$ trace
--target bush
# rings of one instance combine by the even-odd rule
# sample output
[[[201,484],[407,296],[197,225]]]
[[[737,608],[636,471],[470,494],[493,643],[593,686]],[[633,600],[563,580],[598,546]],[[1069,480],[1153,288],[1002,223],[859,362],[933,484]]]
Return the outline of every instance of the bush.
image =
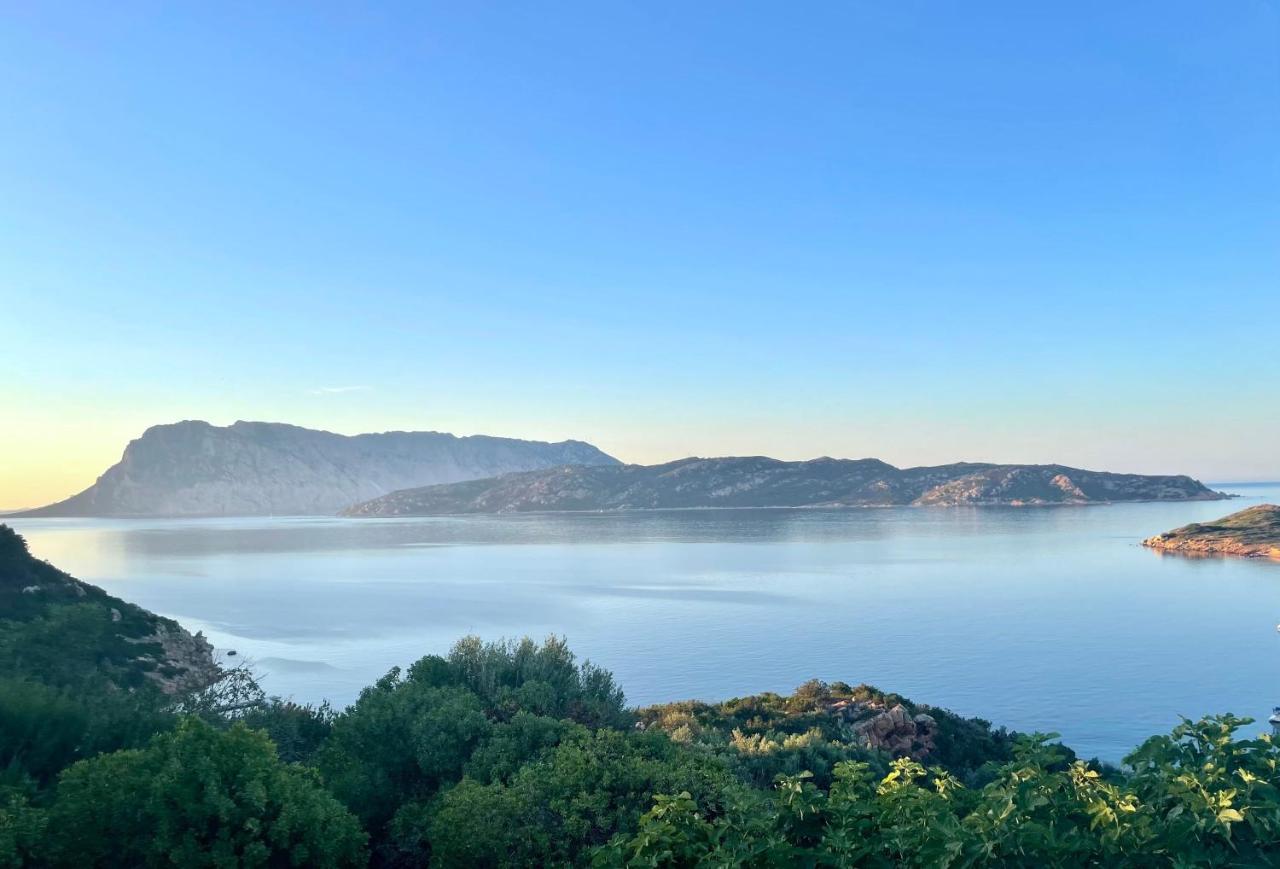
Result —
[[[574,734],[540,758],[522,766],[507,784],[496,782],[485,785],[468,778],[443,794],[434,813],[426,820],[433,862],[448,866],[575,865],[585,861],[592,847],[604,844],[617,831],[632,831],[656,792],[684,789],[697,795],[704,806],[722,806],[729,795],[741,789],[720,762],[671,742],[665,735],[601,730]]]
[[[194,718],[187,718],[173,733],[157,736],[146,749],[120,751],[79,762],[63,773],[49,816],[45,860],[64,866],[146,865],[153,866],[351,866],[365,863],[365,835],[357,822],[305,769],[281,763],[267,737],[238,725],[221,732]]]
[[[1225,716],[1181,725],[1169,736],[1150,739],[1127,759],[1133,774],[1117,785],[1083,762],[1069,761],[1065,750],[1039,735],[1020,739],[1013,760],[999,768],[990,784],[972,791],[944,770],[927,768],[909,759],[895,760],[888,774],[878,779],[863,762],[839,763],[829,792],[816,787],[808,774],[781,777],[763,802],[745,803],[720,813],[687,791],[658,796],[633,835],[620,835],[595,854],[600,866],[777,865],[875,865],[920,866],[1013,865],[1058,866],[1271,866],[1280,854],[1280,791],[1277,786],[1280,752],[1270,736],[1238,741],[1234,733],[1249,720]]]

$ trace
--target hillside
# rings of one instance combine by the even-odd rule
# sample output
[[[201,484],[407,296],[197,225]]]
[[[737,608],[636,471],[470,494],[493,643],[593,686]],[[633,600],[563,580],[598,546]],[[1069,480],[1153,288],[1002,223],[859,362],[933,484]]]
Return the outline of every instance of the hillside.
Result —
[[[18,515],[29,516],[262,515],[330,515],[353,504],[403,488],[460,481],[571,464],[613,464],[617,461],[589,444],[576,441],[550,443],[483,436],[458,437],[439,432],[394,432],[348,436],[282,424],[244,421],[222,428],[198,420],[151,427],[126,447],[121,461],[106,471],[91,487],[69,499]]]
[[[173,621],[111,596],[101,589],[80,581],[29,554],[24,538],[5,525],[0,525],[0,676],[10,672],[62,687],[110,683],[119,688],[136,688],[149,682],[167,693],[206,686],[219,675],[209,643],[199,634],[192,636]]]
[[[1267,557],[1280,559],[1280,505],[1259,505],[1242,510],[1210,523],[1193,523],[1144,540],[1143,545],[1155,549],[1189,555],[1233,555],[1251,557]]]
[[[999,465],[963,463],[943,466],[899,469],[877,459],[843,460],[824,458],[802,462],[788,462],[762,457],[702,459],[691,458],[656,466],[626,465],[562,468],[400,491],[357,505],[344,512],[353,516],[387,516],[544,511],[661,509],[686,508],[1010,505],[1078,504],[1149,500],[1211,500],[1225,497],[1187,476],[1149,476],[1088,471],[1057,465]]]

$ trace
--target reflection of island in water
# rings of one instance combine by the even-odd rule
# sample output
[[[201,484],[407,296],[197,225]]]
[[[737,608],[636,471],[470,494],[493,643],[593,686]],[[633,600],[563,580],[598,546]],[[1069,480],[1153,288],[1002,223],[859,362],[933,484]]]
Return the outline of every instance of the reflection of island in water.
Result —
[[[1143,540],[1143,545],[1160,551],[1195,557],[1212,557],[1226,555],[1280,559],[1280,506],[1266,504],[1248,508],[1209,523],[1193,523]]]

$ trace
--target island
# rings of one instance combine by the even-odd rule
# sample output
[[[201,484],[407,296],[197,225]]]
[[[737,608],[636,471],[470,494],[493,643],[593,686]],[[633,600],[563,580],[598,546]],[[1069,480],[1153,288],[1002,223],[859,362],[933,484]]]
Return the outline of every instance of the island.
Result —
[[[1020,506],[1178,500],[1215,500],[1228,497],[1187,476],[1157,476],[1098,472],[1064,466],[966,463],[901,469],[875,458],[849,460],[829,458],[789,462],[766,457],[728,457],[720,458],[688,458],[660,465],[614,465],[570,466],[452,484],[427,486],[390,493],[346,509],[345,516],[370,517],[488,513],[723,508],[827,508],[892,506]]]
[[[1280,506],[1266,504],[1250,507],[1209,523],[1194,523],[1145,539],[1143,545],[1157,550],[1195,556],[1226,555],[1280,559]]]
[[[229,426],[216,426],[198,419],[151,427],[127,446],[120,461],[105,471],[92,486],[66,500],[13,515],[29,517],[331,515],[351,504],[404,488],[461,481],[572,464],[615,464],[619,461],[583,441],[542,442],[478,435],[462,437],[434,431],[373,433],[350,436],[279,423],[239,421]]]

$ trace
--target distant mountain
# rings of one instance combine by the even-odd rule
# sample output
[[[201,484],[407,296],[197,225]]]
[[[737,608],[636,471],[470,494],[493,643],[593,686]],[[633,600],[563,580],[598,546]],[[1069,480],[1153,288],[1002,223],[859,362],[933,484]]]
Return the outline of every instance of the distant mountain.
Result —
[[[191,635],[173,621],[111,596],[98,587],[82,582],[31,556],[23,538],[6,525],[0,525],[0,676],[17,675],[65,687],[106,684],[130,690],[149,683],[168,693],[202,688],[222,676],[209,644],[201,634]]]
[[[818,507],[917,505],[921,506],[1078,504],[1149,500],[1211,500],[1227,497],[1186,476],[1149,476],[1086,471],[1058,465],[1000,465],[961,463],[946,466],[899,469],[876,459],[844,460],[825,458],[801,462],[786,462],[764,457],[690,458],[656,466],[626,465],[557,468],[454,484],[430,486],[391,493],[347,509],[346,516],[388,516],[545,511],[659,509],[663,508]]]
[[[332,515],[343,508],[402,488],[447,483],[571,464],[610,465],[618,461],[585,442],[573,441],[551,443],[482,436],[459,437],[439,432],[394,432],[348,436],[277,423],[241,422],[221,428],[200,420],[153,426],[128,445],[120,462],[108,469],[91,487],[67,500],[15,515],[28,516],[248,515]]]
[[[1193,523],[1144,540],[1142,544],[1151,548],[1188,555],[1234,555],[1280,559],[1280,506],[1264,504],[1245,509],[1208,523]]]

